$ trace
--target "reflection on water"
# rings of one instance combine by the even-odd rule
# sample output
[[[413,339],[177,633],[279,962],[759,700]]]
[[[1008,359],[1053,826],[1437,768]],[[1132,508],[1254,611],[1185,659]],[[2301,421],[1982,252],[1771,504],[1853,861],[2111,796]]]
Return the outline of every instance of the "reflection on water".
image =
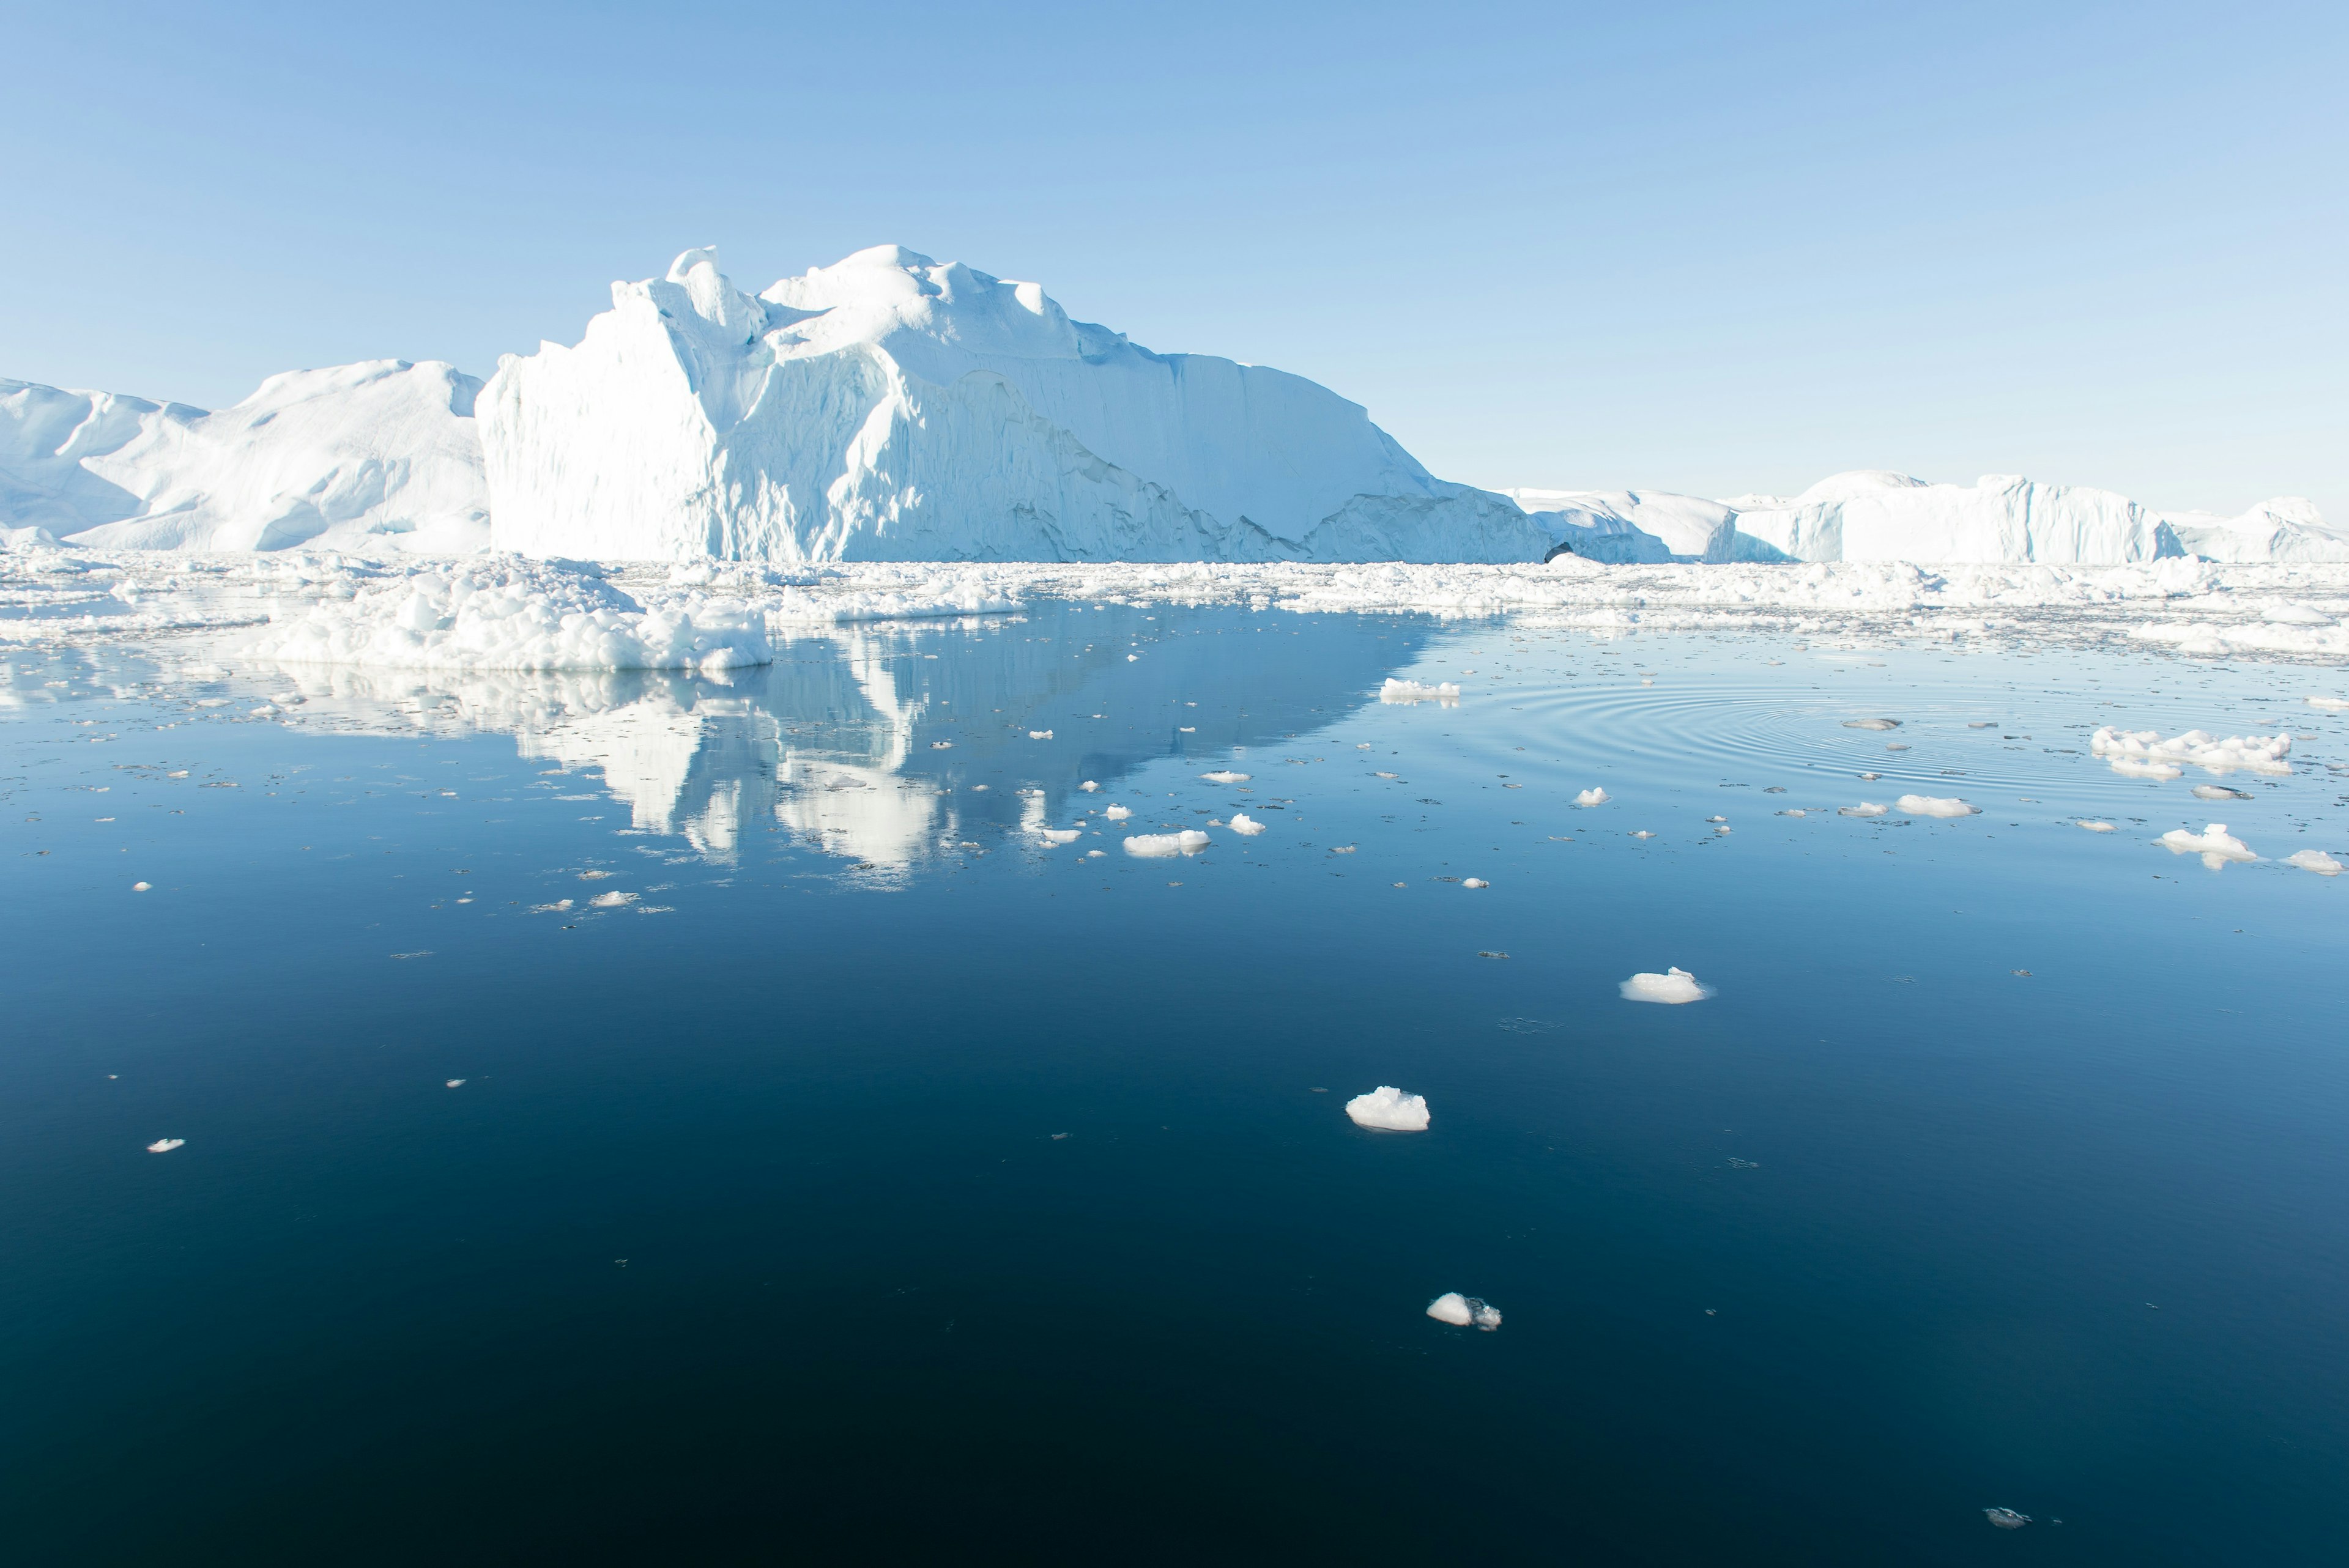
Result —
[[[1351,616],[1267,618],[1247,611],[1041,604],[1022,618],[862,625],[786,639],[774,664],[720,681],[666,672],[441,674],[288,665],[265,672],[284,719],[299,727],[514,735],[521,756],[600,773],[605,790],[628,808],[635,830],[682,837],[702,856],[731,861],[748,833],[771,821],[802,841],[879,872],[901,870],[984,830],[1058,823],[1083,781],[1111,788],[1139,764],[1168,755],[1215,758],[1310,731],[1374,699],[1382,677],[1418,655],[1431,626],[1410,619]]]

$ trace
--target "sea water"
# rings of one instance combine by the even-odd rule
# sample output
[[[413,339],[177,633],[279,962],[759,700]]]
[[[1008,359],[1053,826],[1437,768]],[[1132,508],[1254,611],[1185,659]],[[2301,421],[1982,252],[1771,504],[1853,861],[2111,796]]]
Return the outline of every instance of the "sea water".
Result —
[[[1555,1561],[1670,1564],[2322,1562],[2349,1531],[2348,884],[2283,862],[2349,845],[2349,717],[2304,703],[2332,672],[2149,656],[1546,630],[1529,624],[1044,602],[1020,614],[800,635],[727,681],[647,674],[438,676],[243,665],[174,644],[17,652],[0,713],[8,1023],[0,1071],[0,1527],[17,1563]],[[2288,773],[2126,777],[2087,743],[2102,727],[2293,737]],[[1356,1126],[1347,1102],[1382,1087],[1425,1099],[1424,1131]],[[2208,866],[2158,841],[2216,820],[2261,859]],[[1624,982],[1681,968],[1705,996],[1683,1006],[1627,1003]],[[1491,1304],[1491,1332],[1427,1310],[1451,1293]],[[1961,817],[1893,810],[1904,795],[1975,808]]]

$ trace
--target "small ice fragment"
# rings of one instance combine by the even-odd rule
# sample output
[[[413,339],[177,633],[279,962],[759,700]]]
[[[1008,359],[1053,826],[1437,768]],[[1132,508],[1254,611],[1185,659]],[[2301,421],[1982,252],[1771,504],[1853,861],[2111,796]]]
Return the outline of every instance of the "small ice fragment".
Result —
[[[2032,1522],[2032,1517],[2004,1507],[1992,1507],[1982,1510],[1989,1523],[1995,1527],[2007,1530],[2019,1529]]]
[[[2310,696],[2305,699],[2308,705],[2318,709],[2327,711],[2349,711],[2349,699],[2327,696]]]
[[[948,739],[930,742],[931,749],[944,749],[952,748],[954,743]]]
[[[1081,783],[1078,788],[1081,790],[1087,792],[1097,792],[1100,787],[1097,781],[1088,780]]]
[[[1906,814],[1946,819],[1964,817],[1978,813],[1978,810],[1959,798],[1943,798],[1905,793],[1899,797],[1895,804],[1897,810]]]
[[[1896,719],[1881,717],[1874,717],[1845,721],[1843,727],[1878,731],[1889,731],[1899,727],[1901,721]]]
[[[1724,816],[1715,815],[1705,820],[1709,822],[1715,824],[1725,823],[1727,820]]]
[[[1650,839],[1655,836],[1653,832],[1642,830],[1632,831],[1630,836],[1642,840]]]
[[[1863,781],[1875,781],[1880,779],[1880,775],[1874,772],[1863,772],[1857,776]]]
[[[1378,770],[1373,775],[1377,777],[1391,780],[1399,779],[1399,774],[1390,771]]]
[[[578,873],[578,880],[593,881],[607,879],[616,874],[607,871],[598,870],[591,870]]]
[[[1245,836],[1254,836],[1266,830],[1266,824],[1251,818],[1244,813],[1235,813],[1229,823],[1231,830]]]
[[[1195,733],[1195,727],[1178,727],[1178,732],[1186,734]]]
[[[151,890],[151,884],[143,881],[133,883],[131,891],[143,892]]]
[[[1205,780],[1223,784],[1230,784],[1247,781],[1252,775],[1226,769],[1208,772],[1199,776]]]
[[[146,1146],[147,1151],[156,1153],[169,1152],[184,1145],[185,1140],[175,1138],[161,1138]]]
[[[1028,734],[1030,739],[1039,740],[1053,738],[1053,731],[1050,729],[1030,730]]]
[[[1106,851],[1097,849],[1088,851],[1085,858],[1105,858]]]
[[[1441,683],[1431,686],[1413,681],[1389,677],[1384,682],[1379,695],[1381,702],[1390,704],[1413,704],[1425,701],[1437,701],[1446,706],[1457,705],[1461,694],[1459,686],[1453,683]]]
[[[1357,743],[1355,748],[1360,749],[1372,749],[1371,743]]]
[[[1139,657],[1138,654],[1130,654],[1126,657],[1126,662],[1137,662]]]
[[[1785,809],[1775,814],[1790,817],[1805,817],[1807,813],[1805,809]]]
[[[1210,845],[1209,834],[1196,830],[1184,830],[1174,833],[1130,836],[1123,841],[1125,852],[1135,856],[1158,858],[1195,854]]]
[[[1057,846],[1073,842],[1081,836],[1081,830],[1077,829],[1059,830],[1040,827],[1035,830],[1037,835],[1048,844]]]
[[[2093,832],[2106,833],[2116,831],[2116,825],[2111,821],[2097,820],[2080,820],[2076,825],[2083,829]]]
[[[445,1080],[445,1087],[451,1089],[461,1087],[467,1080],[461,1078]]]
[[[1594,807],[1607,802],[1610,798],[1603,787],[1593,787],[1578,791],[1572,803],[1578,807]]]
[[[1122,820],[1129,819],[1133,815],[1132,809],[1120,804],[1111,804],[1105,808],[1102,814],[1109,820]]]
[[[1489,887],[1489,882],[1484,879],[1472,877],[1464,880],[1461,884],[1464,888],[1472,889],[1481,889]]]
[[[2230,834],[2225,824],[2209,823],[2202,835],[2192,834],[2183,830],[2173,830],[2162,835],[2158,842],[2175,854],[2200,853],[2207,866],[2214,870],[2227,862],[2254,861],[2259,858],[2244,842]]]
[[[1359,846],[1352,844],[1339,846],[1330,846],[1330,852],[1335,854],[1350,854],[1356,852]]]
[[[589,901],[591,907],[605,908],[616,908],[624,907],[636,902],[639,895],[634,892],[614,890],[595,896]]]
[[[1456,1326],[1475,1326],[1488,1332],[1497,1329],[1502,1321],[1502,1314],[1479,1298],[1467,1297],[1457,1292],[1444,1294],[1430,1303],[1425,1312],[1432,1318]]]
[[[1881,804],[1863,801],[1857,805],[1840,809],[1838,814],[1846,817],[1870,818],[1886,814],[1889,808]]]
[[[1345,1109],[1350,1119],[1360,1126],[1374,1130],[1405,1131],[1424,1131],[1430,1123],[1430,1113],[1424,1096],[1408,1093],[1391,1086],[1382,1086],[1346,1101]]]
[[[2248,793],[2228,787],[2212,784],[2203,784],[2193,787],[2191,793],[2197,798],[2208,800],[2234,799],[2248,799],[2251,798]],[[2176,777],[2174,769],[2171,776]]]
[[[2284,858],[2284,863],[2326,877],[2337,876],[2344,871],[2341,862],[2323,851],[2313,850],[2302,850]]]
[[[1706,999],[1714,995],[1713,988],[1701,985],[1689,972],[1670,966],[1666,974],[1639,973],[1620,984],[1619,990],[1624,999],[1640,1002],[1664,1004],[1686,1004]]]
[[[2106,758],[2116,771],[2137,777],[2165,777],[2154,769],[2169,767],[2168,777],[2178,777],[2176,764],[2185,764],[2220,773],[2240,769],[2265,774],[2286,775],[2292,770],[2287,758],[2292,743],[2291,736],[2216,738],[2198,728],[2164,740],[2156,730],[2127,731],[2100,727],[2090,738],[2091,753]]]

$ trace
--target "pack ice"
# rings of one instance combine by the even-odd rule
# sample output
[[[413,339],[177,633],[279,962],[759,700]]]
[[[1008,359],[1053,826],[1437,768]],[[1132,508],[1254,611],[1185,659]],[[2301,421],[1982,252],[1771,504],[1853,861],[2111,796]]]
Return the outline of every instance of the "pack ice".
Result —
[[[474,413],[480,381],[442,362],[377,361],[273,376],[244,401],[215,412],[126,396],[0,380],[0,521],[100,549],[270,550],[305,544],[349,549],[368,542],[443,556],[475,552],[489,543],[489,517]]]
[[[883,245],[750,295],[732,285],[708,249],[684,252],[661,279],[613,285],[613,309],[592,319],[580,344],[502,359],[479,406],[496,544],[538,557],[831,561],[997,560],[1537,562],[1551,542],[1543,529],[1500,495],[1436,480],[1352,403],[1300,377],[1206,356],[1154,354],[1106,327],[1073,321],[1040,288]]]

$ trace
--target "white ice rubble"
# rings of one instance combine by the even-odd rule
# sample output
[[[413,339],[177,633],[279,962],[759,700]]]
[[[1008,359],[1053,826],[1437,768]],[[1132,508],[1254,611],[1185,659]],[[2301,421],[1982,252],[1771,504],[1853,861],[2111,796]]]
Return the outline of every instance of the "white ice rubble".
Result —
[[[2091,754],[2106,758],[2115,770],[2129,776],[2162,779],[2176,779],[2188,765],[2219,775],[2240,769],[2268,775],[2289,775],[2292,738],[2287,732],[2267,737],[2230,737],[2222,739],[2197,728],[2165,740],[2156,730],[2126,731],[2108,726],[2100,727],[2090,737]]]
[[[2240,840],[2230,835],[2225,823],[2209,823],[2202,834],[2193,834],[2182,829],[2166,831],[2158,841],[2174,854],[2198,853],[2206,868],[2216,871],[2230,862],[2257,861],[2260,857]]]
[[[1673,1005],[1692,1003],[1706,999],[1714,995],[1713,988],[1701,985],[1690,972],[1671,966],[1665,974],[1640,973],[1620,983],[1619,991],[1624,999],[1639,1002]]]
[[[1372,1130],[1412,1132],[1426,1130],[1432,1118],[1424,1096],[1406,1092],[1392,1086],[1381,1086],[1348,1100],[1343,1109],[1355,1124]]]

